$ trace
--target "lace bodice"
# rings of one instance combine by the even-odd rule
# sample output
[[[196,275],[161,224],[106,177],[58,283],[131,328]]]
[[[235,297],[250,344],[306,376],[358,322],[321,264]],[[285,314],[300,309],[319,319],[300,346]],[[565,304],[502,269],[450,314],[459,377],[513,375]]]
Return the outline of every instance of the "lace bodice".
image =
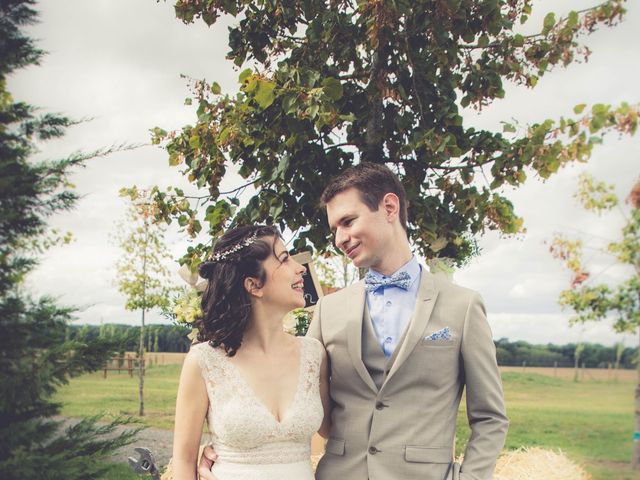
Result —
[[[195,345],[190,348],[197,354],[209,397],[209,406],[207,418],[212,443],[219,459],[236,463],[258,464],[287,463],[308,460],[310,452],[310,439],[322,423],[323,411],[319,393],[319,377],[323,346],[316,339],[300,337],[300,363],[297,389],[292,402],[279,422],[260,400],[234,364],[226,356],[223,349],[214,348],[206,343]]]

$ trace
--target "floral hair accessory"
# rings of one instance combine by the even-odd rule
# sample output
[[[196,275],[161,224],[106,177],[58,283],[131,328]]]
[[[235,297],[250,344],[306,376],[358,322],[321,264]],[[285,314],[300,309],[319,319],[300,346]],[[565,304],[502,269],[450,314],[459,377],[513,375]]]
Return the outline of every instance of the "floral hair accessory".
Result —
[[[209,261],[213,262],[217,262],[222,261],[246,247],[256,242],[258,236],[256,232],[251,236],[231,247],[221,252],[216,253],[210,257]]]

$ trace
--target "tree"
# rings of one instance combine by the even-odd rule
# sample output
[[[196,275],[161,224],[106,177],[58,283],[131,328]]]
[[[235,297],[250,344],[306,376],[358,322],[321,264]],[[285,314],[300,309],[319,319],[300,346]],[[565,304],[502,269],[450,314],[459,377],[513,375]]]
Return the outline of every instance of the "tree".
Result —
[[[561,306],[573,309],[576,314],[571,320],[572,323],[583,323],[611,318],[615,320],[613,327],[617,332],[640,332],[640,180],[635,183],[627,199],[629,211],[620,210],[626,219],[619,240],[609,242],[605,249],[617,262],[628,267],[629,273],[627,278],[614,285],[592,281],[591,275],[582,258],[583,246],[581,240],[573,240],[561,235],[555,236],[550,249],[552,254],[563,262],[573,273],[570,288],[561,292],[559,299]],[[599,214],[621,207],[619,198],[615,194],[614,187],[598,181],[592,177],[584,175],[580,179],[579,188],[576,196],[584,208]],[[636,432],[640,431],[640,361],[636,361],[638,381],[635,391],[635,412]],[[634,469],[640,469],[640,442],[635,441],[632,465]],[[618,347],[617,358],[623,354]]]
[[[124,254],[117,263],[117,283],[119,290],[126,298],[125,309],[134,311],[141,310],[141,325],[138,350],[139,356],[139,415],[144,416],[144,363],[145,341],[145,313],[153,308],[167,309],[170,297],[174,289],[168,282],[170,272],[163,262],[171,258],[165,244],[164,235],[165,229],[163,224],[154,222],[154,205],[149,202],[145,192],[135,188],[123,189],[121,194],[132,198],[126,217],[117,230],[116,239]]]
[[[94,156],[107,154],[109,149],[48,161],[32,160],[38,142],[60,137],[74,122],[66,117],[48,114],[39,115],[34,106],[15,100],[7,89],[7,77],[17,69],[37,64],[43,53],[23,31],[24,27],[37,21],[34,0],[7,0],[0,3],[0,349],[0,478],[7,480],[31,478],[79,480],[89,478],[103,478],[110,467],[108,461],[116,449],[131,442],[137,430],[113,436],[116,426],[127,422],[122,418],[100,426],[96,422],[97,418],[87,418],[64,430],[61,423],[52,417],[60,413],[61,406],[51,398],[58,387],[68,382],[70,377],[99,369],[115,349],[114,343],[101,339],[94,341],[67,339],[67,325],[75,309],[58,305],[52,297],[34,297],[25,289],[24,280],[37,263],[38,252],[69,240],[67,235],[47,229],[47,219],[56,213],[73,208],[78,196],[70,187],[69,173]]]
[[[334,289],[340,289],[349,286],[359,278],[359,271],[347,258],[344,254],[327,252],[323,255],[313,255],[314,265],[321,283],[324,287],[328,287]]]
[[[570,116],[522,126],[514,121],[503,122],[503,132],[464,127],[464,108],[480,109],[504,94],[505,81],[531,88],[550,70],[588,57],[590,51],[578,42],[580,36],[622,21],[625,0],[610,0],[559,19],[549,12],[539,33],[525,36],[517,32],[532,12],[532,0],[421,0],[410,2],[327,0],[259,2],[176,0],[176,16],[186,24],[201,20],[210,26],[226,13],[240,19],[229,31],[229,58],[238,66],[255,65],[239,73],[240,88],[236,95],[223,95],[217,82],[194,81],[197,120],[176,133],[154,128],[153,141],[166,147],[171,165],[180,165],[189,180],[207,192],[201,196],[188,195],[180,189],[153,190],[159,218],[174,219],[194,238],[206,223],[207,239],[216,239],[228,224],[260,222],[275,223],[297,233],[294,249],[326,249],[331,237],[318,201],[325,184],[339,171],[362,160],[390,164],[402,179],[408,193],[410,232],[418,250],[425,258],[446,257],[462,262],[477,251],[474,238],[488,228],[509,234],[521,231],[522,222],[500,190],[505,185],[520,186],[531,172],[546,179],[567,163],[589,159],[593,146],[608,132],[636,133],[639,106],[578,105]],[[182,261],[194,267],[210,251],[213,241],[189,248]],[[227,191],[220,191],[220,182],[231,167],[247,181]],[[250,185],[256,193],[242,206],[239,195]]]

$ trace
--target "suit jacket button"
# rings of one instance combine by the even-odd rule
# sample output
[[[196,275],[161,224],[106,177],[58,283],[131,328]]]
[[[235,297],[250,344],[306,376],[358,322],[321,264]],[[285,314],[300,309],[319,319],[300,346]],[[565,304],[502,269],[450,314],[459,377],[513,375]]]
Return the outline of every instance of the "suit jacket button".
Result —
[[[381,402],[377,402],[375,406],[376,409],[378,410],[382,410],[385,406],[386,405]]]
[[[368,452],[373,455],[374,455],[380,451],[375,447],[371,446],[370,448],[369,446]]]

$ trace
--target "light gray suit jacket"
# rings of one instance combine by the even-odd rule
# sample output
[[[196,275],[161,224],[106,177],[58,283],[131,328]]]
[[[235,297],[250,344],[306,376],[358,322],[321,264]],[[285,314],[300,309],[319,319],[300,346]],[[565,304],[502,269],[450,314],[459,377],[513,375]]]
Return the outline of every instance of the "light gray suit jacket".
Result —
[[[332,426],[325,453],[317,468],[316,480],[440,480],[458,478],[462,480],[490,480],[497,457],[503,447],[508,426],[499,371],[496,362],[495,349],[482,300],[478,294],[427,273],[424,267],[414,313],[402,342],[384,374],[379,389],[362,359],[362,332],[365,303],[365,289],[362,281],[321,299],[316,306],[308,335],[318,339],[326,346],[331,370]],[[453,463],[456,416],[465,385],[468,418],[471,431],[462,466]],[[430,340],[425,337],[448,326],[452,337],[447,340]]]

